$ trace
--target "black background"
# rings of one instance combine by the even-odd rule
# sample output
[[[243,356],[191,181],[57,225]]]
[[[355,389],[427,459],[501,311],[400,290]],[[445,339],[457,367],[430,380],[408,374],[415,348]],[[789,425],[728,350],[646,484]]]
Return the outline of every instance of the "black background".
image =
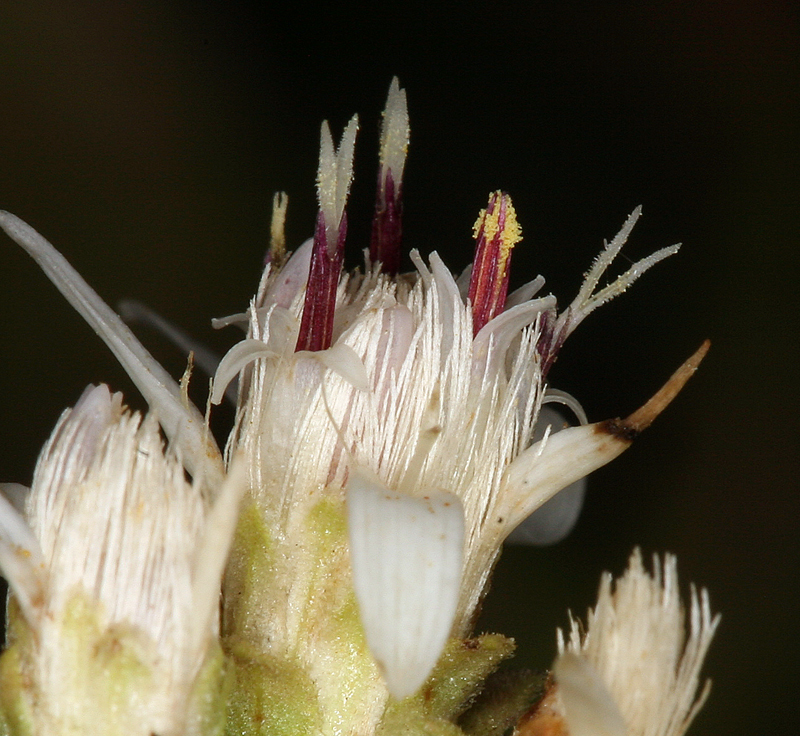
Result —
[[[707,587],[724,619],[704,670],[714,679],[713,693],[691,734],[793,733],[798,724],[798,538],[798,140],[798,13],[795,4],[778,1],[437,4],[431,7],[331,5],[328,10],[234,2],[72,2],[36,0],[0,11],[0,205],[27,220],[54,242],[109,303],[136,296],[222,352],[236,336],[211,332],[208,319],[241,310],[255,289],[266,244],[272,192],[289,191],[288,237],[294,245],[312,232],[319,123],[328,117],[337,136],[353,111],[361,114],[349,240],[353,265],[368,236],[380,113],[390,79],[396,74],[408,91],[412,133],[405,192],[407,243],[427,253],[436,248],[458,270],[471,259],[471,227],[490,190],[503,187],[514,199],[525,238],[514,257],[514,285],[542,273],[563,304],[572,299],[591,260],[636,204],[644,204],[644,215],[624,253],[632,260],[679,240],[685,247],[614,303],[591,316],[567,344],[552,374],[553,384],[578,396],[592,421],[627,413],[642,403],[706,336],[714,342],[706,363],[678,400],[624,457],[594,475],[585,513],[571,539],[546,551],[511,549],[501,561],[481,626],[516,636],[522,662],[544,667],[553,660],[555,627],[593,603],[601,570],[621,571],[632,547],[677,553],[682,580]],[[89,382],[107,381],[141,408],[142,402],[105,348],[15,244],[0,241],[0,343],[4,381],[0,393],[0,476],[27,484],[37,453],[59,414]],[[177,376],[184,363],[157,335],[142,338]]]

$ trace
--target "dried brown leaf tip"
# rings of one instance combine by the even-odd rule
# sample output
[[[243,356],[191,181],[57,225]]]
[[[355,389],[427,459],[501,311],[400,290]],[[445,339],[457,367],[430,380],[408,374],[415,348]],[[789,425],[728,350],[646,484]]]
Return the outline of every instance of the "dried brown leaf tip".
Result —
[[[710,340],[706,339],[690,358],[683,363],[655,395],[640,408],[624,419],[611,419],[597,424],[597,431],[609,434],[626,442],[631,442],[661,414],[683,388],[688,381],[695,372],[706,355],[710,347]]]

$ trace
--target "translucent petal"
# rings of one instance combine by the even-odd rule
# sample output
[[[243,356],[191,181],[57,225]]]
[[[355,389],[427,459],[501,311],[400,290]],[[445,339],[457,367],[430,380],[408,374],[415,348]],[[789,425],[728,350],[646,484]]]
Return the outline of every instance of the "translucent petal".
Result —
[[[311,256],[313,248],[313,238],[309,238],[296,250],[292,254],[273,280],[267,287],[261,306],[267,306],[274,304],[288,309],[297,295],[305,289],[308,279]]]
[[[587,485],[585,477],[564,488],[538,508],[512,531],[505,543],[537,546],[548,546],[563,540],[573,529],[580,515]],[[533,436],[533,442],[541,441],[549,426],[553,434],[569,426],[559,411],[545,405],[540,410]],[[544,400],[557,401],[566,405],[574,411],[582,423],[586,424],[586,418],[582,408],[573,397],[563,392],[555,392],[550,388]]]
[[[369,380],[363,363],[358,355],[348,344],[338,343],[327,349],[308,354],[340,376],[355,388],[359,390],[369,390]]]
[[[535,546],[548,546],[560,542],[570,534],[576,524],[583,506],[587,484],[586,478],[582,478],[561,490],[537,509],[512,531],[506,540],[506,543]]]
[[[505,307],[506,309],[529,300],[544,286],[545,282],[544,277],[540,275],[517,289],[507,296]]]

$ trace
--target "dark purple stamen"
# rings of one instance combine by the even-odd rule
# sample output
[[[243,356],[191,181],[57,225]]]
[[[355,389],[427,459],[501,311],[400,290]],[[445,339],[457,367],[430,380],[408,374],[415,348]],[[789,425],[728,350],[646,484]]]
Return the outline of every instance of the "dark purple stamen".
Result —
[[[342,214],[335,243],[332,248],[328,247],[324,214],[320,210],[318,214],[310,265],[309,276],[296,351],[304,350],[317,351],[329,348],[332,343],[334,314],[337,290],[342,267],[347,224],[346,214]]]
[[[380,262],[385,273],[392,275],[399,273],[400,265],[402,230],[402,182],[395,183],[391,169],[387,170],[385,176],[382,166],[379,173],[375,212],[373,220],[370,248],[370,259],[374,262]]]
[[[543,380],[544,380],[555,362],[568,334],[563,325],[559,325],[555,309],[544,311],[539,318],[539,324],[540,336],[537,342],[537,350],[540,360],[540,368]]]

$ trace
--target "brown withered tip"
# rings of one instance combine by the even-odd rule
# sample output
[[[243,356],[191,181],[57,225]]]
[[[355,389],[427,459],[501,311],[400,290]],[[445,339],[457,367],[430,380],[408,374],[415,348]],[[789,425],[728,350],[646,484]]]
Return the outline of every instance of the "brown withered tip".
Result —
[[[659,391],[641,407],[625,419],[609,419],[596,425],[596,431],[611,435],[627,443],[631,443],[643,430],[647,428],[662,411],[666,408],[682,389],[697,369],[704,358],[710,347],[710,340],[706,339],[690,358],[681,365]]]

